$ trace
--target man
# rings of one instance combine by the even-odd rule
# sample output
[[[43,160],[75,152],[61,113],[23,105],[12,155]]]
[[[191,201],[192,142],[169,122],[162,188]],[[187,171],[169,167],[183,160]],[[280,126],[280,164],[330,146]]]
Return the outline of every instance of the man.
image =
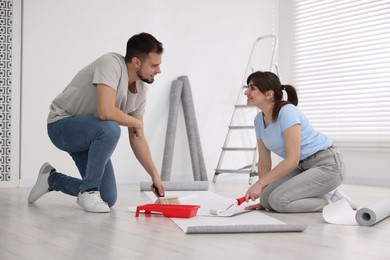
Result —
[[[137,159],[152,178],[153,185],[159,190],[152,190],[164,196],[165,189],[151,157],[148,144],[143,131],[143,117],[145,109],[147,87],[144,83],[153,83],[155,76],[161,72],[160,67],[163,50],[162,44],[151,35],[147,33],[140,33],[128,39],[125,57],[115,53],[108,53],[99,58],[81,70],[63,91],[52,102],[48,119],[48,134],[51,140],[56,147],[70,154],[77,167],[82,179],[71,177],[61,173],[48,163],[43,164],[39,172],[38,178],[28,197],[28,202],[33,203],[43,195],[50,191],[61,191],[66,194],[77,196],[77,204],[87,212],[110,212],[110,208],[115,204],[117,197],[116,181],[112,164],[110,158],[118,142],[121,130],[120,125],[128,128],[130,145]]]

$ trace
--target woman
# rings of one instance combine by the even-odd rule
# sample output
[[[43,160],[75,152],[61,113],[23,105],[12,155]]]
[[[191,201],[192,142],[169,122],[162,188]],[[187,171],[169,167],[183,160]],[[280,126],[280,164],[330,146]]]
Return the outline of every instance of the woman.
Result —
[[[332,141],[325,135],[315,130],[302,112],[297,108],[298,100],[296,89],[290,85],[282,85],[279,79],[274,73],[257,71],[251,74],[247,80],[248,88],[245,93],[247,97],[247,106],[257,106],[261,111],[256,117],[254,121],[256,132],[259,153],[258,168],[259,180],[250,187],[245,195],[247,200],[260,198],[260,203],[249,207],[246,209],[260,209],[273,210],[279,212],[313,212],[322,211],[323,207],[331,201],[337,200],[345,196],[338,191],[329,193],[340,185],[345,175],[345,166],[340,153],[332,145]],[[271,151],[284,159],[272,169]],[[287,101],[282,100],[284,91],[287,95]]]

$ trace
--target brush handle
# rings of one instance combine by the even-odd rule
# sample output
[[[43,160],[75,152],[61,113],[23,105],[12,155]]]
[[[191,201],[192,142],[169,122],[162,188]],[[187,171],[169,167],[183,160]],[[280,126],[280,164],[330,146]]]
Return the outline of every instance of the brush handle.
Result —
[[[163,197],[165,196],[161,196],[158,188],[153,184],[152,186],[155,191],[157,197]]]

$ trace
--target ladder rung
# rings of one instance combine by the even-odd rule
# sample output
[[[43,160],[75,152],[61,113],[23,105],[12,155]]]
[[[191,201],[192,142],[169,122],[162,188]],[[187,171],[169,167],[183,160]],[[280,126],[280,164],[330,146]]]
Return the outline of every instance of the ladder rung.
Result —
[[[253,172],[249,169],[216,169],[215,172],[220,173],[224,172],[225,173],[249,173]]]
[[[256,147],[252,148],[253,147],[222,147],[222,150],[227,151],[255,151],[256,149]]]
[[[254,126],[229,126],[229,129],[254,129]]]
[[[217,175],[224,172],[229,173],[246,173],[250,175],[249,184],[251,184],[251,178],[257,174],[257,169],[253,171],[253,168],[258,156],[257,151],[257,145],[252,143],[244,144],[246,143],[229,143],[230,136],[233,132],[236,133],[240,130],[244,130],[248,132],[254,130],[253,119],[251,120],[245,116],[241,118],[243,122],[234,124],[235,119],[240,117],[243,112],[255,112],[254,108],[258,114],[261,110],[255,106],[248,106],[243,94],[247,91],[249,85],[246,81],[246,75],[244,81],[237,87],[240,87],[237,99],[234,105],[234,109],[231,121],[228,127],[228,129],[224,144],[223,144],[213,181],[216,182]],[[272,35],[264,35],[256,39],[253,45],[247,66],[245,74],[251,73],[255,71],[255,64],[253,61],[258,59],[258,56],[264,52],[257,51],[257,47],[260,47],[259,42],[270,39],[272,43],[270,47],[272,48],[270,58],[270,66],[268,70],[272,71],[275,68],[278,75],[278,68],[275,63],[275,57],[277,44],[278,40],[276,36]],[[244,167],[245,168],[231,169],[219,169],[222,168],[225,153],[230,151],[238,151],[253,156],[252,164]],[[233,166],[224,166],[228,168]],[[261,61],[263,57],[259,57]],[[243,146],[241,147],[233,147],[235,146]],[[253,148],[249,146],[256,146]]]

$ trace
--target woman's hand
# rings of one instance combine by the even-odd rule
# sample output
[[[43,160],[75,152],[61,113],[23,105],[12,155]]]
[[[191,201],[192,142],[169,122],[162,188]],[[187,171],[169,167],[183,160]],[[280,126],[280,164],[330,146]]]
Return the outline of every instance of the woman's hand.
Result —
[[[245,207],[245,210],[264,210],[265,208],[259,203],[257,204],[256,204]]]
[[[254,201],[260,197],[261,193],[262,192],[264,188],[260,181],[257,181],[250,187],[246,193],[245,197],[247,202],[250,199]]]

